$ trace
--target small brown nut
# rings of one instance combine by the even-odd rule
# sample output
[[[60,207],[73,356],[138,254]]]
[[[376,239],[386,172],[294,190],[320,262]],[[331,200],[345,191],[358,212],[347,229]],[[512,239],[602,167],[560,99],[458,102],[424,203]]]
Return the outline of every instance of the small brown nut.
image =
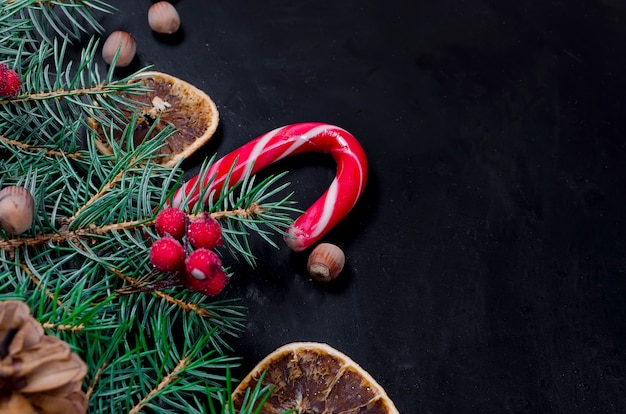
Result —
[[[29,229],[32,224],[35,204],[34,199],[30,192],[25,188],[18,186],[9,186],[0,190],[0,226],[8,235],[18,235]]]
[[[148,20],[150,28],[157,33],[167,34],[171,34],[177,31],[180,26],[180,17],[175,7],[170,3],[166,1],[160,1],[155,3],[149,8],[148,15]]]
[[[323,282],[328,282],[334,280],[343,269],[345,262],[345,256],[342,250],[336,245],[328,243],[321,243],[313,249],[309,256],[307,266],[308,271],[313,279]]]
[[[134,38],[130,33],[119,30],[120,31],[115,31],[110,34],[103,45],[102,50],[102,57],[108,65],[112,64],[114,57],[118,48],[120,49],[118,57],[115,66],[118,67],[124,67],[129,65],[132,61],[136,53],[136,43]]]

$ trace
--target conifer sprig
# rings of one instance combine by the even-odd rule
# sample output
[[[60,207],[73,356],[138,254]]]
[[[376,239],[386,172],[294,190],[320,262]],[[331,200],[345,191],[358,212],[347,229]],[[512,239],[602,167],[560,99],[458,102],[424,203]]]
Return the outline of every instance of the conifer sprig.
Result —
[[[21,185],[33,194],[37,208],[31,229],[18,237],[0,232],[0,300],[15,299],[24,301],[49,335],[54,335],[69,343],[89,367],[85,385],[91,412],[214,412],[214,403],[228,404],[231,369],[239,362],[231,353],[230,341],[245,330],[245,307],[227,294],[217,300],[172,284],[176,277],[155,271],[149,262],[148,249],[157,236],[153,226],[155,214],[183,182],[182,170],[160,165],[158,151],[174,130],[166,129],[136,146],[132,136],[137,116],[127,119],[119,106],[138,109],[131,96],[147,92],[143,84],[129,82],[132,76],[117,80],[112,67],[103,74],[94,60],[98,42],[91,32],[100,30],[95,14],[114,10],[103,1],[69,1],[3,0],[0,18],[0,59],[19,73],[23,83],[19,96],[0,100],[0,186]],[[225,247],[218,250],[229,272],[231,262],[242,258],[251,265],[256,261],[249,238],[256,237],[275,246],[274,236],[282,236],[295,211],[282,174],[259,180],[250,175],[240,183],[228,182],[210,205],[198,204],[187,212],[192,215],[210,214],[223,224]],[[94,144],[96,132],[88,127],[87,117],[93,117],[112,150],[108,155],[101,154]],[[268,396],[269,389],[254,389],[241,413],[253,413],[254,401]],[[88,33],[92,36],[78,52],[72,42]],[[115,141],[113,128],[123,128],[121,142]],[[199,174],[205,174],[214,159],[207,159]]]
[[[157,237],[152,227],[156,207],[162,205],[181,182],[179,170],[164,167],[153,161],[168,132],[164,130],[152,140],[122,151],[117,143],[110,143],[119,157],[99,154],[92,146],[72,158],[51,156],[44,152],[30,152],[31,166],[14,177],[2,174],[3,185],[20,184],[30,189],[38,201],[37,217],[33,229],[23,236],[0,241],[0,299],[18,298],[29,304],[48,331],[71,344],[91,368],[88,377],[91,407],[96,411],[129,412],[149,407],[153,411],[177,410],[199,412],[197,395],[208,387],[215,399],[226,380],[224,369],[236,365],[236,359],[227,355],[230,348],[228,339],[239,335],[244,329],[244,309],[233,300],[214,301],[200,294],[186,291],[178,287],[158,290],[136,288],[156,283],[165,278],[149,266],[147,253],[151,240]],[[247,231],[279,231],[290,222],[291,202],[287,196],[276,202],[269,200],[287,185],[277,185],[279,177],[270,177],[257,184],[252,176],[242,184],[234,184],[223,191],[220,201],[207,210],[223,223],[252,221]],[[6,145],[10,162],[17,163],[24,150],[21,146]],[[228,238],[246,240],[243,230],[238,230]],[[132,121],[124,132],[127,139],[134,129]],[[7,172],[13,168],[3,161],[2,171]],[[254,258],[252,252],[243,249],[244,256]],[[272,220],[262,219],[263,214],[271,214]],[[271,225],[263,230],[263,223]],[[208,161],[202,168],[209,169]]]
[[[251,413],[258,414],[266,401],[270,396],[273,389],[269,386],[261,386],[266,373],[262,372],[254,388],[246,390],[243,397],[239,411],[239,413]],[[226,387],[218,393],[218,399],[222,407],[220,412],[223,414],[238,414],[232,399],[232,390],[231,386],[232,382],[230,376],[230,372],[227,371]],[[210,414],[216,414],[217,412],[211,400],[209,402]],[[296,410],[292,410],[283,414],[290,414]]]
[[[9,24],[11,20],[19,22],[17,35],[25,37],[30,41],[36,41],[40,43],[52,43],[56,37],[67,37],[73,40],[80,40],[82,36],[94,32],[101,32],[103,29],[97,18],[96,13],[113,13],[116,9],[102,0],[2,0],[3,17],[0,21],[0,27]]]
[[[82,50],[77,61],[71,59],[68,55],[68,40],[42,44],[38,50],[36,59],[31,59],[28,66],[21,68],[22,93],[12,98],[0,99],[0,129],[8,140],[18,138],[22,142],[35,146],[55,141],[57,147],[67,151],[76,144],[76,136],[80,136],[90,116],[98,123],[110,123],[112,119],[124,124],[125,118],[122,108],[135,108],[140,104],[127,96],[144,94],[149,90],[141,82],[130,82],[141,70],[121,79],[114,79],[114,66],[110,66],[105,77],[101,76],[97,63],[94,63],[99,41],[93,36]],[[15,119],[21,120],[19,127],[15,127]]]

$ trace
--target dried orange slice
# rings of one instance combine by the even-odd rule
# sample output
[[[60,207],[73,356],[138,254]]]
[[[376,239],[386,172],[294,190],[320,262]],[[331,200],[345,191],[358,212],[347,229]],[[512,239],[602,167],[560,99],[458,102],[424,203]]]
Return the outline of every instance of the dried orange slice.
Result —
[[[186,158],[210,140],[216,130],[219,120],[219,114],[215,103],[205,92],[187,82],[168,74],[154,71],[149,71],[138,74],[132,82],[142,82],[152,90],[144,95],[124,96],[129,99],[146,104],[140,108],[139,118],[136,124],[133,139],[135,146],[144,141],[148,133],[152,127],[152,136],[162,130],[168,125],[173,126],[177,131],[167,139],[165,145],[158,151],[164,157],[159,157],[159,162],[168,166],[174,166],[182,159]],[[101,130],[94,119],[90,118],[89,123],[92,128],[99,132],[100,137],[96,141],[96,145],[99,151],[105,154],[109,154],[113,151],[102,135]],[[115,130],[113,138],[119,141],[123,131]],[[128,119],[132,115],[129,110],[125,109]]]
[[[327,344],[311,342],[296,342],[282,346],[263,359],[242,381],[232,394],[233,403],[236,410],[241,408],[247,389],[253,390],[263,373],[262,386],[272,386],[273,391],[259,412],[266,414],[276,414],[291,410],[298,414],[356,414],[378,414],[399,413],[396,408],[381,386],[362,368],[350,358]]]

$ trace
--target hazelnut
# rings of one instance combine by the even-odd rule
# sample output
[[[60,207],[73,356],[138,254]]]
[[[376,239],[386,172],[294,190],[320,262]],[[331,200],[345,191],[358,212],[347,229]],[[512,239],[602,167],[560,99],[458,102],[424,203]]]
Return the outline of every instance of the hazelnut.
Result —
[[[155,3],[149,8],[148,15],[148,20],[150,28],[157,33],[167,34],[171,34],[177,31],[180,26],[180,17],[175,7],[170,3],[166,1],[160,1]]]
[[[103,45],[102,52],[102,56],[106,63],[110,65],[112,62],[119,47],[119,54],[115,66],[118,67],[124,67],[129,65],[134,58],[136,51],[136,43],[134,38],[129,32],[121,31],[115,31],[110,34]]]
[[[0,190],[0,226],[8,235],[18,235],[29,229],[32,224],[34,212],[34,198],[28,190],[19,186],[9,186]]]
[[[308,258],[307,269],[312,278],[318,281],[327,282],[334,280],[343,269],[345,262],[345,256],[342,250],[336,245],[328,243],[321,243],[313,249]]]

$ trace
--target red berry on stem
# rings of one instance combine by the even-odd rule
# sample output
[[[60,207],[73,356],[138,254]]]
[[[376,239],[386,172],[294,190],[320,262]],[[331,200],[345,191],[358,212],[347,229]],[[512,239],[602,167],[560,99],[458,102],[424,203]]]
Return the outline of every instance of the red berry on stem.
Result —
[[[191,252],[185,261],[185,271],[179,273],[179,277],[181,282],[186,288],[197,291],[209,296],[214,296],[220,293],[224,288],[228,281],[228,277],[224,271],[219,257],[214,251],[207,249],[201,248]]]
[[[207,249],[214,249],[215,247],[223,245],[222,233],[222,229],[218,222],[209,215],[204,215],[190,223],[188,231],[188,237],[189,241],[194,248],[198,249],[202,248]]]
[[[229,279],[223,269],[219,269],[216,273],[213,278],[208,281],[208,283],[203,284],[203,287],[199,291],[209,296],[215,296],[222,292],[227,284]]]
[[[218,270],[221,270],[222,266],[221,260],[217,254],[213,251],[208,249],[201,248],[191,252],[185,260],[185,268],[189,276],[198,280],[203,280],[212,278]]]
[[[182,240],[186,233],[189,220],[187,214],[177,208],[169,207],[159,212],[155,219],[155,229],[159,235],[163,237],[168,235],[178,240]]]
[[[0,96],[11,97],[15,97],[18,93],[20,89],[21,85],[21,81],[18,74],[13,70],[8,68],[6,64],[2,63],[0,66]]]
[[[222,292],[229,280],[229,278],[221,267],[219,268],[210,279],[199,280],[185,272],[182,272],[179,276],[182,284],[188,289],[203,293],[208,296],[215,296]]]
[[[174,272],[184,267],[186,253],[180,242],[171,237],[163,237],[154,242],[150,249],[150,260],[156,269],[162,272]]]

